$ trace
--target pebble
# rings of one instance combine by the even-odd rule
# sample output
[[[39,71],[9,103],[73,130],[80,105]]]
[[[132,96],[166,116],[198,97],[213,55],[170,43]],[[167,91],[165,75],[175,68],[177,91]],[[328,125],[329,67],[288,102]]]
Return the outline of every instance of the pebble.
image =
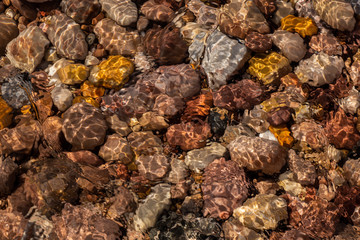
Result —
[[[73,85],[82,83],[84,81],[88,78],[90,70],[89,68],[82,64],[69,64],[64,67],[60,68],[56,73],[59,77],[62,83],[69,85]]]
[[[272,41],[276,47],[277,46],[280,49],[283,55],[291,61],[299,62],[302,58],[303,59],[307,51],[306,47],[303,40],[298,33],[291,33],[287,31],[281,30],[276,30],[272,35]]]
[[[170,2],[165,1],[147,0],[142,6],[140,10],[141,12],[147,19],[155,21],[164,22],[168,23],[169,22],[175,17],[175,14],[174,9]]]
[[[0,99],[0,130],[9,126],[12,122],[12,110],[13,110],[1,96]]]
[[[214,142],[209,146],[203,147],[205,148],[195,149],[188,152],[185,158],[185,163],[188,167],[191,170],[199,173],[204,169],[212,162],[216,159],[223,157],[227,151],[225,147],[218,143]]]
[[[64,138],[62,131],[63,119],[57,116],[52,116],[47,118],[46,118],[42,124],[42,132],[43,136],[47,143],[48,144],[56,151],[61,151]]]
[[[88,51],[88,45],[86,41],[86,36],[82,31],[79,24],[64,14],[57,11],[54,15],[47,17],[46,26],[44,26],[47,35],[50,41],[56,48],[57,53],[61,56],[69,59],[76,60],[83,60],[86,58]],[[66,30],[61,31],[64,27]],[[66,43],[66,47],[62,45]]]
[[[136,22],[138,17],[138,10],[135,3],[130,0],[99,0],[103,9],[111,19],[121,26],[128,26]]]
[[[70,17],[78,23],[82,24],[83,23],[87,23],[91,22],[91,19],[95,17],[100,11],[101,10],[101,6],[98,0],[87,0],[83,1],[71,0],[65,0],[61,1],[60,6],[62,10],[66,15]]]
[[[318,87],[327,84],[333,83],[334,80],[340,76],[344,67],[344,62],[342,58],[335,56],[330,56],[324,53],[313,54],[310,58],[304,60],[304,59],[300,61],[298,67],[295,68],[295,73],[302,83],[307,83],[312,86]]]
[[[141,132],[132,132],[127,138],[130,144],[130,145],[134,152],[136,157],[138,157],[142,155],[151,155],[164,152],[163,151],[163,149],[161,140],[158,136],[154,135],[152,131],[145,131]]]
[[[219,9],[206,5],[205,3],[200,0],[190,0],[188,4],[188,9],[195,15],[197,24],[212,26],[212,27],[216,24],[218,13],[219,15]]]
[[[315,23],[311,18],[297,17],[293,15],[289,15],[281,19],[281,29],[284,30],[291,32],[297,32],[300,36],[304,38],[307,36],[311,36],[317,33],[318,29]]]
[[[66,110],[63,116],[64,121],[63,123],[62,130],[67,141],[73,146],[73,150],[92,150],[96,147],[103,144],[105,139],[107,127],[105,119],[100,110],[87,103],[77,103]]]
[[[30,26],[20,33],[16,38],[9,42],[6,48],[7,56],[12,64],[16,67],[28,72],[32,73],[40,63],[45,54],[45,50],[50,43],[46,36],[39,27],[35,26]]]
[[[354,15],[354,11],[350,3],[340,0],[331,1],[321,0],[315,0],[313,3],[313,7],[320,16],[322,20],[323,20],[332,27],[341,31],[353,31],[356,21]]]
[[[356,159],[350,159],[346,161],[343,167],[344,171],[344,175],[347,181],[348,181],[354,186],[359,186],[360,188],[360,164],[359,166],[360,161],[359,159],[355,160]]]
[[[203,215],[224,220],[228,218],[232,215],[233,210],[241,206],[242,203],[247,199],[249,183],[247,182],[244,170],[234,161],[225,161],[225,158],[221,158],[215,160],[206,167],[204,173],[204,179],[201,185],[204,200]],[[218,189],[215,191],[212,189]]]
[[[18,29],[15,21],[8,17],[3,14],[1,14],[0,17],[0,34],[3,36],[0,41],[0,55],[4,55],[7,44],[13,39],[17,37],[19,33],[19,31]]]
[[[239,136],[227,146],[230,152],[231,159],[236,162],[242,167],[246,167],[248,170],[253,171],[261,170],[264,173],[270,175],[279,172],[286,162],[287,155],[287,151],[278,144],[277,142],[257,137]]]
[[[0,210],[0,237],[4,238],[5,239],[12,239],[21,238],[23,235],[26,229],[28,220],[24,218],[24,217],[21,213],[15,212],[8,212],[5,210]]]
[[[90,151],[86,150],[80,150],[82,151],[69,152],[65,152],[65,154],[67,157],[68,158],[74,162],[79,163],[85,165],[90,165],[96,167],[97,167],[103,164],[103,162],[97,155]]]
[[[107,213],[109,217],[113,219],[118,218],[125,213],[129,212],[133,212],[136,209],[137,205],[135,201],[134,197],[130,191],[126,188],[122,186],[119,186],[116,190],[115,196],[111,199],[112,204],[111,205]]]
[[[157,220],[160,216],[163,211],[169,209],[171,204],[170,185],[168,184],[162,183],[152,187],[152,192],[146,198],[143,203],[139,204],[139,206],[135,213],[134,220],[134,225],[136,230],[143,232],[150,228],[155,226]]]
[[[28,79],[28,74],[26,73],[23,73],[16,75],[13,77],[8,78],[6,82],[2,84],[1,89],[1,93],[3,98],[9,106],[15,109],[19,109],[25,105],[30,104],[28,96],[29,93],[30,95],[32,88],[30,84],[29,86]],[[10,110],[5,110],[6,113]]]
[[[289,15],[294,15],[294,11],[295,12],[291,2],[288,2],[280,0],[276,0],[276,4],[277,10],[273,13],[273,17],[271,19],[272,22],[279,26],[280,24],[281,26],[281,19]]]
[[[258,52],[265,52],[271,49],[272,47],[272,41],[271,37],[267,34],[261,34],[256,32],[252,32],[248,34],[245,39],[245,46],[251,50],[251,51]]]
[[[304,160],[304,159],[297,155],[295,151],[291,149],[288,153],[289,153],[289,157],[288,161],[290,169],[294,174],[294,177],[296,181],[303,185],[314,185],[317,177],[316,170],[313,164],[308,161]]]
[[[169,126],[170,125],[166,122],[164,117],[159,115],[155,112],[148,112],[144,114],[143,114],[141,118],[139,120],[140,125],[142,126],[144,130],[158,130],[167,129]]]
[[[16,177],[18,170],[18,166],[13,160],[8,157],[4,159],[0,159],[0,183],[1,181],[0,188],[0,196],[3,197],[7,196],[7,195],[11,194],[15,184]]]
[[[134,154],[129,144],[126,139],[115,133],[116,134],[108,135],[105,143],[101,147],[98,153],[100,157],[106,161],[120,161],[125,164],[129,164],[133,159],[134,158]]]
[[[242,135],[248,136],[251,137],[255,137],[255,133],[250,127],[245,124],[239,123],[241,124],[235,125],[228,125],[225,130],[224,134],[222,137],[223,142],[227,145],[238,137]]]
[[[162,179],[166,175],[170,168],[170,165],[168,159],[165,155],[161,154],[153,154],[155,155],[142,156],[138,157],[136,161],[140,175],[144,176],[147,179],[151,181],[158,181]]]
[[[287,205],[286,200],[282,198],[272,194],[259,194],[254,197],[249,199],[244,202],[243,206],[239,207],[234,210],[234,216],[245,226],[252,229],[257,230],[262,230],[275,229],[280,221],[288,219]]]
[[[72,104],[73,98],[72,92],[68,89],[64,87],[61,85],[57,85],[51,92],[51,96],[54,104],[60,111],[64,111],[68,109]]]
[[[126,137],[131,131],[131,130],[129,127],[126,122],[121,121],[117,115],[109,115],[111,116],[106,116],[106,121],[110,130],[114,131],[122,137]]]
[[[298,124],[294,124],[291,128],[292,133],[294,138],[299,141],[303,142],[307,144],[312,148],[316,150],[319,150],[329,144],[329,141],[326,135],[326,133],[323,127],[315,122],[316,121],[309,120],[311,121],[305,121]]]
[[[321,33],[311,37],[311,39],[309,43],[310,49],[319,52],[323,52],[329,55],[329,56],[334,55],[341,55],[342,53],[342,47],[338,40],[335,36],[329,34]]]

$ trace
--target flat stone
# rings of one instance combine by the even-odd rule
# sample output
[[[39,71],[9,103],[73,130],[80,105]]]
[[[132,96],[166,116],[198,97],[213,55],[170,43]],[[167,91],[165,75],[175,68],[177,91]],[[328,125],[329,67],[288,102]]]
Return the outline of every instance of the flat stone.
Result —
[[[2,37],[0,41],[0,56],[4,55],[7,44],[13,39],[18,36],[19,32],[15,21],[8,17],[4,14],[0,14],[0,34]]]
[[[282,54],[286,57],[291,61],[293,61],[297,62],[304,58],[305,55],[307,51],[306,47],[303,40],[300,36],[299,34],[281,30],[276,30],[272,35],[272,40],[274,44],[275,45],[281,50]]]
[[[102,6],[102,8],[108,15],[108,16],[118,24],[122,26],[126,26],[131,25],[131,24],[136,22],[138,17],[138,10],[135,3],[130,0],[99,0]]]
[[[140,175],[142,175],[146,178],[151,181],[158,181],[162,179],[167,173],[170,167],[170,166],[169,162],[166,156],[162,154],[153,154],[155,155],[142,156],[138,157],[136,161]]]
[[[106,161],[120,161],[125,164],[129,164],[133,159],[134,158],[134,154],[129,144],[126,139],[117,134],[107,135],[107,139],[103,146],[102,145],[99,151],[99,156],[105,160]]]
[[[101,6],[98,0],[85,0],[81,1],[73,0],[63,0],[60,5],[62,9],[63,12],[68,16],[75,20],[76,22],[81,23],[89,23],[101,10]]]
[[[106,116],[106,121],[108,125],[109,129],[115,132],[120,135],[120,136],[125,137],[131,132],[131,130],[126,122],[120,120],[118,116],[115,113],[114,115]]]
[[[57,85],[51,92],[51,96],[55,106],[61,111],[65,111],[72,105],[73,97],[72,92],[68,89],[62,86],[63,85]]]

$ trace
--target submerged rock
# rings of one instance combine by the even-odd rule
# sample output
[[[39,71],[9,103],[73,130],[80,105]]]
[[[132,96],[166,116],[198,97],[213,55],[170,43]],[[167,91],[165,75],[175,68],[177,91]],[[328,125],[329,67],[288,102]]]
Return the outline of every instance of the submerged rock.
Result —
[[[74,20],[79,23],[89,23],[92,19],[94,17],[100,12],[101,8],[101,6],[98,0],[84,0],[80,1],[74,0],[62,0],[60,5],[64,13],[65,13]]]
[[[0,41],[0,56],[4,55],[7,44],[13,39],[18,36],[19,32],[15,21],[8,17],[4,14],[1,14],[0,17],[0,34],[2,37]]]
[[[138,10],[135,3],[130,0],[99,0],[102,6],[102,8],[108,15],[108,16],[118,24],[122,26],[127,26],[132,24],[136,22],[138,17]]]

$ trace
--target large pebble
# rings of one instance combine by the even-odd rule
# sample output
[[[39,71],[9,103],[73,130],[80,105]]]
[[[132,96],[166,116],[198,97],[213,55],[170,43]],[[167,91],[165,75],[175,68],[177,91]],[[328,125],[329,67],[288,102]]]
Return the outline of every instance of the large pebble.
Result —
[[[316,150],[319,150],[324,147],[328,145],[329,141],[326,135],[326,133],[323,127],[312,120],[308,120],[310,121],[305,121],[298,124],[294,124],[291,128],[293,135],[293,137],[297,140],[301,142],[307,143],[310,147]]]
[[[288,218],[287,207],[286,200],[282,198],[272,194],[260,194],[251,199],[246,200],[242,206],[234,210],[234,216],[239,219],[239,221],[247,227],[256,230],[262,230],[275,229],[280,221]]]
[[[228,147],[232,160],[236,162],[241,166],[246,168],[251,171],[255,171],[260,170],[264,173],[270,175],[279,172],[286,162],[287,155],[287,151],[278,144],[278,142],[258,137],[240,136],[229,144]]]
[[[20,213],[15,211],[13,212],[9,212],[6,210],[0,210],[0,238],[5,240],[9,239],[21,239],[27,229],[28,220],[24,218],[24,216]]]
[[[343,0],[334,0],[330,1],[326,0],[313,0],[313,6],[322,19],[323,20],[332,27],[339,30],[344,31],[353,31],[356,21],[354,17],[354,11],[350,3]]]
[[[122,27],[117,24],[112,20],[108,18],[104,18],[95,25],[94,32],[98,38],[101,45],[112,55],[135,56],[136,52],[142,51],[142,47],[140,35],[137,31],[128,31],[123,27]]]
[[[216,159],[224,156],[227,151],[225,147],[218,143],[214,142],[209,146],[199,149],[195,149],[188,152],[185,158],[185,163],[189,168],[191,170],[197,172],[199,172],[205,168],[212,162]]]
[[[153,154],[155,155],[142,156],[138,157],[136,161],[140,175],[144,176],[147,179],[151,181],[158,181],[162,179],[165,176],[169,169],[170,165],[168,160],[166,156],[162,154]]]
[[[15,21],[8,17],[4,14],[1,14],[0,17],[0,34],[2,37],[0,41],[0,56],[4,55],[6,46],[11,40],[18,36],[19,32]]]
[[[164,22],[169,22],[175,17],[174,6],[171,5],[169,1],[163,0],[148,0],[142,5],[141,9],[141,13],[143,13],[146,18],[150,20]]]
[[[335,56],[330,56],[326,54],[321,52],[322,53],[312,55],[310,58],[300,61],[299,65],[295,69],[295,73],[302,83],[307,83],[312,86],[317,87],[327,84],[332,83],[335,79],[339,77],[342,72],[344,66],[344,62],[342,58]]]
[[[162,143],[161,139],[150,131],[144,131],[140,132],[135,132],[131,133],[128,137],[128,140],[137,158],[138,157],[142,155],[151,155],[159,153],[162,153],[163,150]]]
[[[13,189],[15,182],[18,169],[18,165],[10,158],[6,158],[4,159],[0,159],[0,196],[3,197],[11,193]]]
[[[100,12],[101,8],[101,6],[98,0],[84,0],[80,1],[76,0],[62,0],[60,5],[64,13],[65,13],[74,20],[79,23],[88,23]]]
[[[240,206],[247,199],[249,183],[246,179],[244,170],[234,161],[227,161],[223,158],[215,160],[206,167],[203,181],[201,187],[204,197],[204,205],[203,212],[204,216],[209,216],[214,218],[227,219],[232,215],[233,210]]]
[[[102,8],[108,15],[108,16],[118,24],[122,26],[126,26],[131,25],[131,24],[136,22],[138,17],[138,10],[135,3],[130,0],[99,0],[102,6]]]
[[[45,29],[49,39],[56,48],[57,53],[62,56],[69,59],[76,60],[84,60],[88,53],[88,45],[85,39],[86,37],[82,31],[79,24],[64,14],[65,13],[57,12],[54,15],[47,17],[46,25]]]
[[[296,180],[303,185],[310,185],[315,184],[315,183],[317,176],[315,166],[310,162],[305,160],[299,156],[297,155],[295,151],[291,149],[290,151],[289,149],[289,164],[290,170],[294,173],[295,179]]]
[[[134,218],[134,225],[136,230],[143,232],[150,228],[154,226],[158,218],[162,212],[170,207],[171,203],[170,184],[161,183],[152,188],[152,192],[148,195],[143,203],[139,205],[138,209],[136,211]]]
[[[196,39],[189,48],[190,57],[196,62],[198,58],[202,57],[196,52],[200,49],[204,49],[204,55],[201,64],[206,74],[208,79],[208,83],[211,89],[216,90],[223,85],[225,85],[230,76],[234,74],[243,67],[246,62],[250,57],[250,52],[244,44],[242,44],[235,40],[231,39],[228,36],[216,30],[205,39],[206,43],[204,43],[204,39],[200,38]]]
[[[62,130],[67,141],[72,144],[73,148],[77,150],[92,150],[99,145],[103,144],[105,138],[107,127],[105,119],[100,110],[87,103],[78,103],[69,108],[64,114],[63,118],[64,120]]]
[[[126,188],[122,186],[120,186],[116,189],[115,196],[111,198],[112,205],[110,206],[108,211],[107,213],[111,218],[115,218],[119,217],[125,213],[134,211],[136,209],[136,205],[133,194]]]
[[[27,85],[29,84],[28,79],[28,74],[26,73],[22,73],[13,77],[7,78],[6,82],[2,84],[1,89],[1,93],[3,98],[11,107],[15,109],[19,109],[24,105],[30,104],[30,102],[27,94],[32,90],[31,85]],[[23,86],[24,88],[20,87]]]
[[[100,148],[99,152],[99,156],[105,160],[106,161],[120,161],[125,164],[129,164],[133,159],[134,158],[134,154],[129,144],[126,140],[126,139],[117,134],[113,134],[108,136],[106,141],[104,145]]]
[[[298,33],[291,33],[287,31],[282,30],[278,30],[273,33],[272,38],[273,43],[280,49],[284,56],[288,58],[291,61],[299,62],[305,55],[307,50],[303,40]]]
[[[21,69],[29,72],[33,72],[40,63],[44,55],[46,49],[50,42],[40,28],[36,26],[30,26],[20,33],[19,36],[14,39],[7,45],[6,49],[7,53],[6,55],[14,66]]]
[[[55,106],[61,111],[65,111],[67,109],[72,105],[73,97],[72,92],[68,89],[61,85],[57,85],[51,92],[51,96]]]

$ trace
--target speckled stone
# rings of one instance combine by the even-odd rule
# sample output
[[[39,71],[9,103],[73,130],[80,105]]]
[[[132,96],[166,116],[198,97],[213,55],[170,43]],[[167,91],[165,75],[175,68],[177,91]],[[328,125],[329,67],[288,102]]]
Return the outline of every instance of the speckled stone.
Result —
[[[140,35],[137,31],[127,31],[125,28],[118,25],[112,20],[108,18],[104,18],[95,25],[94,32],[98,38],[101,45],[112,55],[134,56],[137,52],[142,51],[142,47]]]
[[[160,130],[165,129],[169,127],[169,124],[166,122],[164,117],[160,115],[155,112],[148,112],[144,114],[143,114],[141,118],[139,120],[140,125],[142,126],[144,130]]]
[[[56,11],[56,14],[47,17],[46,25],[45,29],[48,37],[51,42],[56,48],[58,54],[69,59],[76,60],[83,60],[86,58],[88,51],[88,45],[85,39],[86,37],[82,31],[79,24],[64,14]],[[66,29],[62,31],[61,29]]]
[[[223,142],[227,145],[228,144],[232,141],[234,140],[241,135],[255,137],[255,133],[250,127],[245,124],[239,123],[241,124],[235,125],[228,125],[225,130],[224,134],[222,137]]]
[[[42,60],[45,53],[45,50],[50,43],[46,36],[39,27],[35,26],[30,26],[20,33],[16,38],[9,42],[6,48],[7,53],[6,55],[9,59],[12,64],[16,67],[29,72],[33,72],[38,65]]]
[[[101,6],[98,0],[84,0],[80,1],[74,0],[62,0],[60,5],[62,9],[62,11],[77,22],[80,23],[88,23],[100,12],[101,8]]]
[[[131,132],[131,130],[127,124],[126,122],[120,120],[118,116],[114,114],[115,115],[106,116],[106,121],[108,125],[109,129],[115,132],[120,135],[120,136],[125,137]]]
[[[290,151],[289,149],[289,161],[288,159],[290,169],[294,174],[295,180],[296,180],[303,185],[314,185],[317,177],[315,166],[311,163],[298,156],[295,151],[291,149]]]
[[[138,17],[138,10],[135,3],[130,0],[99,0],[102,6],[102,8],[108,15],[108,16],[118,24],[122,26],[126,26],[131,25],[131,24],[136,22]]]
[[[341,55],[342,53],[342,47],[337,38],[334,36],[330,34],[321,33],[311,37],[311,39],[309,43],[310,49],[319,52],[323,52],[329,55]]]
[[[323,20],[332,27],[339,30],[344,31],[353,31],[356,21],[354,17],[354,11],[350,3],[346,2],[343,0],[335,0],[331,1],[323,0],[313,0],[313,6],[314,8],[320,16],[322,20]]]
[[[306,47],[303,40],[298,33],[291,33],[287,31],[281,30],[276,30],[272,35],[272,40],[274,44],[275,45],[281,50],[282,54],[286,57],[291,61],[299,62],[305,55],[307,51]]]
[[[296,67],[294,72],[302,83],[307,83],[312,86],[318,87],[323,85],[332,83],[335,79],[339,77],[342,72],[343,66],[344,68],[344,63],[343,59],[337,56],[330,56],[326,54],[321,52],[322,53],[312,55],[310,58],[300,61],[298,67]]]
[[[196,59],[200,57],[197,51],[205,47],[204,54],[201,64],[208,78],[208,83],[211,89],[216,90],[227,82],[228,78],[234,74],[243,67],[246,62],[250,57],[250,53],[246,46],[242,44],[235,40],[231,39],[224,34],[216,30],[208,36],[206,40],[206,45],[204,45],[204,41],[200,38],[192,43],[189,48],[190,58],[196,62]]]
[[[26,73],[21,73],[9,78],[8,77],[6,82],[2,84],[1,89],[2,98],[4,99],[9,106],[15,109],[19,109],[23,106],[29,104],[30,104],[26,91],[30,91],[31,89],[31,85],[27,85],[29,84],[28,79],[28,74]],[[22,86],[26,89],[24,89],[19,86]]]
[[[246,168],[251,171],[261,170],[263,173],[271,175],[271,174],[279,172],[286,162],[287,152],[284,148],[280,146],[278,142],[258,137],[240,136],[230,143],[227,148],[229,149],[232,160],[236,162],[241,166]]]
[[[287,219],[288,217],[286,200],[282,198],[272,194],[260,194],[251,199],[246,200],[242,206],[234,210],[234,217],[238,218],[241,223],[250,228],[256,230],[260,230],[275,229],[277,226],[279,221]]]
[[[227,151],[227,149],[220,144],[215,142],[209,146],[199,149],[195,149],[188,152],[185,158],[185,163],[189,168],[191,170],[196,172],[200,172],[205,168],[213,161],[218,158],[223,157]]]
[[[323,127],[312,120],[308,120],[310,121],[305,121],[298,124],[294,124],[291,128],[293,135],[294,138],[299,141],[307,144],[312,148],[316,150],[319,150],[329,144],[329,141],[327,137],[326,138],[326,133]]]
[[[105,138],[107,127],[105,119],[100,110],[87,103],[78,103],[70,107],[65,113],[63,117],[64,121],[62,128],[62,130],[67,141],[72,144],[74,150],[92,150],[99,145],[103,144]]]
[[[272,22],[279,26],[281,23],[281,19],[289,15],[293,15],[294,13],[294,9],[291,2],[288,2],[280,0],[276,0],[276,5],[277,9],[273,15],[271,19]]]
[[[138,157],[142,155],[151,155],[159,153],[162,153],[163,149],[161,140],[158,136],[154,135],[152,131],[144,131],[140,132],[134,132],[130,134],[127,138],[137,158]]]
[[[295,32],[299,33],[304,39],[307,36],[311,36],[317,33],[318,29],[315,23],[311,18],[297,17],[293,15],[289,15],[281,19],[281,29],[284,30],[291,32]]]
[[[19,32],[15,21],[4,14],[0,14],[0,34],[2,37],[0,41],[0,56],[4,55],[7,44],[13,39],[18,36]]]
[[[344,171],[344,175],[347,181],[348,181],[354,186],[359,186],[360,188],[360,161],[359,159],[355,160],[354,159],[351,159],[347,160],[343,167]]]
[[[152,192],[148,195],[143,203],[141,203],[136,211],[134,218],[134,226],[137,231],[145,231],[150,228],[153,227],[163,211],[169,209],[171,202],[170,185],[168,184],[162,183],[157,185],[152,188]]]
[[[57,71],[57,73],[62,83],[69,85],[79,84],[86,80],[88,78],[90,70],[89,68],[82,64],[70,64],[66,66],[61,68]]]

